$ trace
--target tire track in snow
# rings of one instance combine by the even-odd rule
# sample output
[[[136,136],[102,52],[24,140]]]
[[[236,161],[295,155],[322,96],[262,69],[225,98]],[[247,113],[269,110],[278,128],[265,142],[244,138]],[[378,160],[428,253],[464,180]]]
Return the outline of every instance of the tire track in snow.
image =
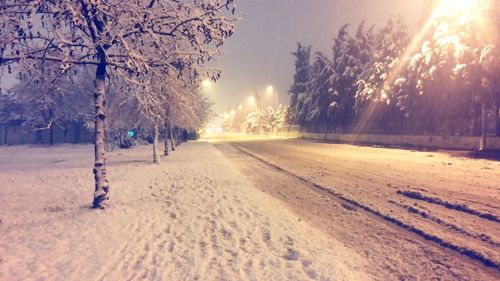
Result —
[[[500,247],[500,242],[495,241],[492,237],[483,233],[480,234],[472,233],[464,229],[459,226],[452,223],[447,222],[440,218],[431,214],[430,212],[426,212],[416,205],[410,206],[412,205],[403,204],[396,202],[392,200],[388,200],[389,203],[406,210],[410,213],[416,214],[425,220],[429,220],[437,224],[445,227],[451,231],[482,241],[494,247]]]
[[[363,204],[353,199],[347,197],[340,193],[326,187],[313,182],[303,177],[272,163],[245,149],[234,143],[230,144],[243,153],[277,170],[295,178],[307,184],[308,184],[321,191],[329,194],[340,200],[353,205],[373,215],[398,227],[415,234],[442,247],[453,250],[454,251],[473,260],[481,262],[485,266],[499,270],[500,266],[500,263],[491,259],[476,251],[453,243],[445,240],[435,235],[430,234],[422,230],[404,222],[398,219],[382,213],[379,211]]]
[[[480,218],[488,220],[499,223],[500,222],[500,218],[493,214],[483,212],[473,209],[468,206],[464,204],[458,204],[449,202],[440,198],[427,196],[422,194],[421,192],[416,191],[398,190],[397,193],[398,194],[412,199],[424,201],[429,203],[439,205],[449,209],[458,211],[462,212],[479,217]]]

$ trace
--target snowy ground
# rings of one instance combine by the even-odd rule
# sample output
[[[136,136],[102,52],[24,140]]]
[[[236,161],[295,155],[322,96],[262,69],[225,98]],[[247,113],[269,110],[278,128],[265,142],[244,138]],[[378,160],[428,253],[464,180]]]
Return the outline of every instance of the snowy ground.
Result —
[[[459,152],[425,152],[328,144],[281,138],[235,135],[221,135],[198,142],[184,144],[159,165],[151,164],[151,146],[142,146],[129,150],[118,150],[109,154],[109,173],[112,190],[112,207],[106,211],[89,210],[92,193],[92,147],[67,145],[52,148],[20,146],[0,148],[0,280],[499,280],[500,202],[500,162],[463,158]]]
[[[264,192],[226,157],[209,142],[197,142],[183,145],[158,166],[150,164],[150,147],[140,147],[130,150],[119,150],[109,154],[109,176],[112,189],[112,207],[104,211],[90,210],[93,181],[91,172],[92,146],[58,146],[54,148],[33,148],[25,146],[0,148],[0,280],[362,280],[381,279],[367,271],[370,261],[354,249],[303,219],[283,202]]]
[[[279,199],[313,225],[341,241],[369,261],[370,266],[364,269],[373,276],[387,278],[398,276],[403,279],[496,280],[500,278],[498,266],[500,262],[500,162],[464,158],[460,152],[426,152],[318,143],[301,140],[246,141],[225,137],[225,141],[233,141],[232,146],[222,142],[216,145],[242,170],[254,171],[258,176],[251,178],[261,189]],[[325,200],[336,201],[325,204]]]

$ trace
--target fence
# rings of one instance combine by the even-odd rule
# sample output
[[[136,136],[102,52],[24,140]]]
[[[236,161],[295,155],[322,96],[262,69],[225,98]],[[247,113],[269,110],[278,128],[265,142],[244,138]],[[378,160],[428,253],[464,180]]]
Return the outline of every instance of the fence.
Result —
[[[280,132],[281,136],[321,140],[342,143],[393,146],[418,147],[426,148],[464,150],[478,150],[480,143],[480,136],[432,136],[410,135],[388,135],[366,134],[357,135],[353,134],[341,134],[309,133],[293,130],[288,132]],[[500,150],[500,137],[489,137],[487,141],[487,149]]]
[[[0,145],[6,145],[39,144],[50,144],[50,130],[44,130],[34,131],[32,127],[24,126],[10,126],[0,125]],[[65,130],[55,125],[52,132],[52,136],[54,144],[61,143],[91,143],[93,140],[93,134],[84,128],[82,124],[75,124],[66,130]]]

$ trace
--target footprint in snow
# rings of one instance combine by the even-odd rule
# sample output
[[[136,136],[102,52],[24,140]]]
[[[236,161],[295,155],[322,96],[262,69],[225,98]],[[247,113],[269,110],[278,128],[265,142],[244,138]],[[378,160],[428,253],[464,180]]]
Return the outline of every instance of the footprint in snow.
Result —
[[[287,260],[292,261],[297,261],[299,259],[300,255],[300,253],[296,250],[288,246],[287,251],[283,257],[284,258]]]

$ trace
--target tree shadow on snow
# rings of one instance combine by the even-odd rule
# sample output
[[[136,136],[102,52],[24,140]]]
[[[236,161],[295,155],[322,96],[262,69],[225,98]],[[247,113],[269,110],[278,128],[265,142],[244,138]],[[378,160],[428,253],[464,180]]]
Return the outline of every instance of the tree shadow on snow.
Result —
[[[107,163],[108,166],[123,166],[133,164],[151,164],[153,160],[149,159],[124,159],[122,160],[108,160]]]
[[[482,159],[489,160],[500,161],[500,150],[487,150],[485,151],[474,151],[466,153],[466,157],[474,159]]]
[[[479,160],[483,160],[500,161],[500,150],[489,150],[485,151],[441,151],[439,152],[444,152],[450,156],[452,157],[461,158],[474,159]]]

